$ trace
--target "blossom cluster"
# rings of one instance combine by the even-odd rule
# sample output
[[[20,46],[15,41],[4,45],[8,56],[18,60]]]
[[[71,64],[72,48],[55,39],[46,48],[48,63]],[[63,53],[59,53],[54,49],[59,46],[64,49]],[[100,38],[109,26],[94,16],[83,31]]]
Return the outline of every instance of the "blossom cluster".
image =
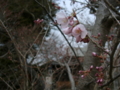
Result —
[[[36,20],[34,20],[35,25],[36,24],[41,24],[39,23],[43,22],[43,19],[39,19],[39,18]]]
[[[103,67],[101,65],[99,68],[97,65],[95,69],[97,70],[97,73],[95,75],[96,79],[96,83],[101,86],[102,85],[104,80]],[[91,73],[91,72],[94,68],[94,66],[92,64],[89,69],[84,71],[80,70],[79,73],[81,76],[81,78],[84,78]]]
[[[93,69],[94,68],[92,64],[90,67],[91,68],[85,71],[80,70],[79,73],[80,75],[81,73],[81,78],[83,78],[90,74],[90,73]]]
[[[88,39],[86,39],[87,37],[87,31],[84,25],[82,24],[78,24],[80,23],[76,20],[75,19],[74,17],[77,16],[75,14],[72,16],[68,16],[64,13],[66,12],[60,11],[56,13],[56,18],[57,22],[60,26],[63,33],[67,35],[72,36],[76,38],[76,42],[83,42],[81,41],[86,42],[88,42]]]
[[[99,66],[101,67],[96,67],[96,70],[99,72],[95,74],[95,75],[97,79],[97,83],[98,85],[102,85],[103,83],[104,74],[103,73],[103,67]]]

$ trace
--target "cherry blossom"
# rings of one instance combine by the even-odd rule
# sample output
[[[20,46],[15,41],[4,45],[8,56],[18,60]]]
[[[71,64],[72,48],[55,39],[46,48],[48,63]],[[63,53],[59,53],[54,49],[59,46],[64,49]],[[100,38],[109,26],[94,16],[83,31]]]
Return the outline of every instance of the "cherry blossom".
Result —
[[[72,33],[72,30],[75,23],[76,23],[78,22],[74,21],[72,16],[66,17],[68,16],[64,13],[66,12],[61,11],[59,12],[57,12],[56,15],[56,19],[58,24],[60,25],[61,29],[63,32],[64,33],[68,35],[68,34]]]
[[[72,31],[72,28],[74,27],[65,27],[67,28],[62,28],[62,32],[68,35],[71,35]]]
[[[39,18],[36,20],[34,20],[34,23],[39,24],[44,21],[42,20],[44,19],[39,19]]]
[[[93,69],[94,68],[92,64],[90,67],[90,69]]]
[[[82,75],[81,74],[81,78],[84,78],[86,76]]]
[[[60,26],[63,33],[67,35],[70,35],[76,38],[76,42],[86,41],[83,39],[86,37],[87,33],[87,31],[84,25],[82,24],[78,24],[78,21],[73,19],[75,18],[72,16],[70,16],[66,17],[68,16],[64,13],[66,12],[60,11],[56,13],[56,18],[57,22]]]
[[[96,57],[97,56],[96,52],[92,52],[92,55]]]
[[[79,35],[82,39],[86,37],[87,33],[87,31],[83,24],[79,24],[75,26],[72,31],[72,35],[75,37],[79,37]]]
[[[68,27],[68,19],[65,13],[66,12],[61,11],[56,13],[56,17],[57,23],[61,25],[62,28],[64,28]]]

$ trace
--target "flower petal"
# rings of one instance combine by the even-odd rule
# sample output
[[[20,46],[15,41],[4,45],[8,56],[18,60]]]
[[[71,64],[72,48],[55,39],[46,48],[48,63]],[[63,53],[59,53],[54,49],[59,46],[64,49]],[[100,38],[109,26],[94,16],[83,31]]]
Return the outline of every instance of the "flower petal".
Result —
[[[63,33],[68,34],[66,35],[71,34],[72,30],[72,27],[68,27],[66,28],[62,28]]]
[[[72,35],[75,37],[78,37],[80,34],[80,36],[82,39],[86,37],[87,33],[87,31],[85,27],[83,26],[85,25],[79,24],[75,26],[72,31]]]
[[[79,35],[77,38],[76,36],[76,40],[77,44],[79,41],[80,43],[82,39]]]
[[[85,27],[83,26],[85,25],[79,24],[79,26],[82,32],[81,33],[81,38],[85,38],[87,34],[87,31]]]
[[[56,13],[56,17],[57,23],[63,25],[68,22],[68,19],[66,15],[63,11],[58,12]]]
[[[78,37],[81,33],[81,30],[77,25],[73,28],[72,33],[72,34],[74,37]]]

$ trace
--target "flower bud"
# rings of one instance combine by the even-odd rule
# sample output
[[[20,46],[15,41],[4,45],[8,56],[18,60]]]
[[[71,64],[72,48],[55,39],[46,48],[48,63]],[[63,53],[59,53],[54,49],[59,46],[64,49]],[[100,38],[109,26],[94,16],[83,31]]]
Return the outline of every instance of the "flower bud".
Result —
[[[99,82],[103,82],[103,81],[102,77],[100,80],[99,78]]]
[[[81,78],[84,78],[86,76],[82,75],[81,74]]]
[[[39,19],[39,18],[36,20],[34,20],[34,23],[39,24],[44,21],[42,20],[44,19]]]
[[[92,64],[90,67],[90,71],[91,70],[94,68]]]
[[[98,73],[96,73],[95,76],[98,77]]]
[[[96,67],[97,71],[99,68],[100,67]]]
[[[101,35],[101,33],[98,33],[98,37],[102,36]]]
[[[83,71],[80,70],[79,73],[82,74],[83,74]]]
[[[97,56],[96,52],[92,52],[92,55],[96,57]]]
[[[99,71],[102,71],[103,69],[103,67],[99,67]]]

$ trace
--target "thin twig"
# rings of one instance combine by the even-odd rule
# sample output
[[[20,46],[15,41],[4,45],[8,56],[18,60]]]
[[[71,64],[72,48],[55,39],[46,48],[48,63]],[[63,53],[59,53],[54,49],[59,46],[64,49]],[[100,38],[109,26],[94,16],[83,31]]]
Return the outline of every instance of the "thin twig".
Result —
[[[113,4],[111,4],[106,0],[104,0],[104,1],[110,9],[116,13],[116,14],[120,15],[120,13],[111,5]],[[115,1],[116,3],[116,0]]]
[[[110,56],[110,53],[106,51],[105,50],[105,49],[100,46],[91,38],[90,37],[89,35],[88,37],[92,42],[94,44],[101,50]]]
[[[117,47],[119,44],[120,30],[119,31],[117,37],[116,43],[114,44],[113,49],[110,56],[110,68],[109,73],[110,77],[109,75],[110,79],[112,79],[112,75],[113,67],[113,61],[114,57],[113,59],[114,55],[115,51],[116,51]],[[111,10],[113,10],[116,14],[120,15],[120,12],[119,14],[117,10],[115,10],[115,8],[106,0],[103,1],[107,4],[106,9],[107,7],[112,16],[116,21],[118,24],[119,26],[120,24],[119,19],[118,21],[116,17]]]
[[[110,69],[109,73],[111,80],[112,78],[112,72],[113,68],[112,70],[113,66],[113,63],[114,55],[116,51],[117,47],[119,44],[120,31],[120,29],[116,38],[116,41],[113,47],[113,49],[110,56]]]
[[[65,39],[73,52],[76,58],[76,59],[78,62],[81,68],[82,70],[83,68],[78,58],[77,57],[77,56],[73,48],[69,42],[66,37],[58,26],[57,24],[56,26]],[[51,19],[54,24],[55,22],[54,20],[47,10],[44,5],[43,5],[36,0],[35,0],[45,11],[48,15],[50,19]]]
[[[119,68],[120,66],[120,65],[115,65],[117,66],[113,66],[113,68]]]
[[[65,62],[64,62],[67,69],[68,74],[71,84],[71,90],[75,90],[76,86],[75,88],[75,82],[72,75],[69,65]]]
[[[24,56],[28,55],[27,54],[34,44],[39,37],[42,31],[42,29],[38,34],[34,40],[32,44],[27,51],[26,51]]]
[[[5,57],[8,53],[9,52],[5,53],[5,54],[0,56],[0,58],[1,58]]]
[[[21,52],[20,52],[16,46],[17,46],[13,38],[10,34],[7,28],[2,21],[1,19],[0,22],[4,29],[5,29],[11,40],[15,46],[16,49],[20,55],[24,58],[25,58]]]
[[[14,90],[4,79],[0,77],[1,80],[12,90]]]
[[[102,88],[109,85],[111,83],[115,80],[120,77],[120,74],[118,75],[105,84],[100,87],[101,88]]]

